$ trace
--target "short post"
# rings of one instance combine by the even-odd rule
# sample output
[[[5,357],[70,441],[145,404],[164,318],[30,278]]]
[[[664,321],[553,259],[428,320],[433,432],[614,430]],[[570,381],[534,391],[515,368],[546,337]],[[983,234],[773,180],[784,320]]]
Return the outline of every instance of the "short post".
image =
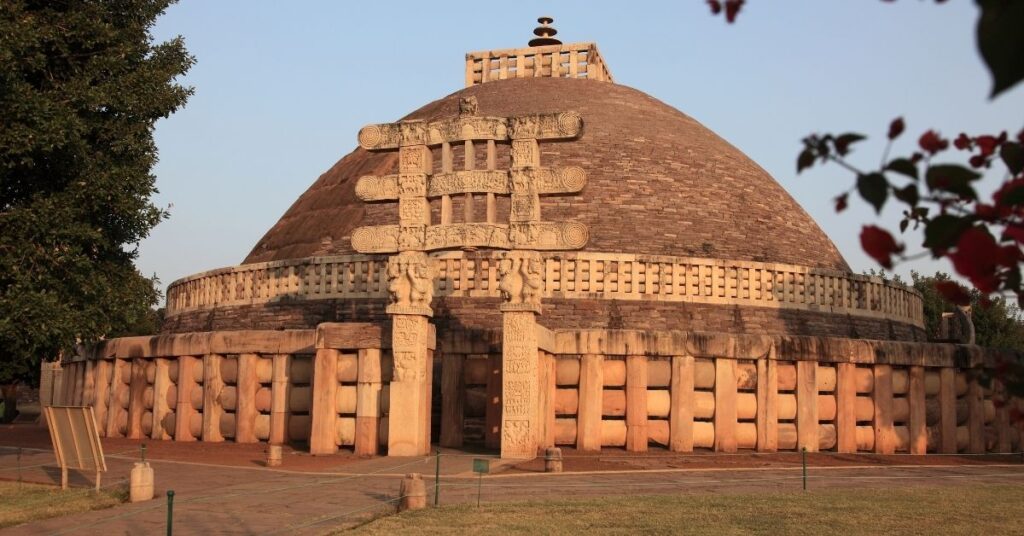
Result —
[[[144,443],[140,445],[141,461],[144,463],[146,460],[146,443],[145,445]]]
[[[175,493],[173,490],[168,490],[166,495],[167,497],[167,515],[166,532],[167,536],[172,536],[173,530],[173,501]]]
[[[424,509],[426,506],[426,497],[425,486],[422,477],[419,473],[409,473],[402,479],[400,487],[399,511]]]
[[[547,448],[545,451],[545,472],[554,472],[559,473],[563,471],[563,462],[562,453],[560,448]]]
[[[147,462],[136,462],[130,473],[130,502],[134,503],[152,499],[154,495],[154,472]]]
[[[440,468],[441,450],[437,448],[436,455],[435,479],[434,502],[434,507],[439,507],[439,499],[440,483],[439,479],[440,475]]]
[[[266,467],[276,467],[282,464],[282,445],[269,445],[267,451],[267,458]]]
[[[22,452],[22,448],[18,446],[17,453],[17,464],[18,486],[20,490],[23,478],[22,477],[22,469],[21,464]],[[1024,453],[1021,454],[1024,456]]]
[[[806,462],[807,448],[803,446],[801,451],[802,455],[802,470],[803,490],[806,491],[807,489],[807,467]]]

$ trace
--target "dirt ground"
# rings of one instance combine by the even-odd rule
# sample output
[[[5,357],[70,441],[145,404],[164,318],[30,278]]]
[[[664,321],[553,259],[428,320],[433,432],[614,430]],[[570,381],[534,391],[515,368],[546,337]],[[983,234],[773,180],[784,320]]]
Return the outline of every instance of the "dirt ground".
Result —
[[[564,472],[622,471],[673,469],[715,469],[730,468],[743,469],[799,467],[802,455],[793,452],[768,454],[749,452],[723,454],[711,452],[675,453],[655,447],[645,453],[628,453],[623,449],[604,449],[599,453],[581,452],[569,447],[562,447]],[[106,455],[141,456],[141,446],[145,445],[147,459],[175,461],[241,467],[265,467],[266,443],[240,444],[229,442],[216,443],[104,438],[102,443]],[[932,455],[928,456],[820,453],[808,453],[807,462],[810,467],[913,465],[974,465],[1024,463],[1024,455]],[[302,444],[284,447],[284,467],[291,471],[321,472],[342,470],[345,466],[364,459],[344,449],[331,456],[311,456]],[[28,423],[0,425],[0,447],[19,447],[51,450],[50,435],[45,427]],[[544,471],[544,458],[540,457],[529,462],[492,467],[494,472],[535,473]],[[445,450],[444,456],[473,457],[496,457],[497,452]]]

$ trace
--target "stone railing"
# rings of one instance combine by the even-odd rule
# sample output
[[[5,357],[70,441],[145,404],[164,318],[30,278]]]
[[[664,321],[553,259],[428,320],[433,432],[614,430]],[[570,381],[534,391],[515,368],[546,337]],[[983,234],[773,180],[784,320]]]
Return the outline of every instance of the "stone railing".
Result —
[[[923,327],[922,299],[916,291],[872,277],[792,265],[694,258],[649,256],[591,252],[545,254],[543,268],[544,298],[639,300],[699,303],[797,309],[888,319]],[[291,299],[354,299],[387,297],[386,261],[384,256],[350,255],[244,265],[202,273],[171,283],[167,293],[168,315],[227,306],[256,304]],[[432,256],[436,271],[435,296],[472,297],[498,297],[498,257],[491,253],[445,252]]]
[[[582,78],[612,82],[612,75],[594,43],[573,43],[514,49],[507,49],[471,52],[466,54],[466,87],[493,81],[517,78],[554,77]]]

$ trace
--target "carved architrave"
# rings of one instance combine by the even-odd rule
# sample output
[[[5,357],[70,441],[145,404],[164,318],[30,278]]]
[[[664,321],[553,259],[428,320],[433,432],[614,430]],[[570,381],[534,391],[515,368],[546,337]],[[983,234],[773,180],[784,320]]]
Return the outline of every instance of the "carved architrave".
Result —
[[[586,245],[589,238],[589,231],[586,225],[575,222],[532,222],[530,223],[513,223],[509,225],[509,240],[513,249],[550,250],[566,250],[579,249]]]
[[[550,114],[540,114],[511,117],[508,124],[509,137],[514,140],[521,139],[557,139],[574,138],[581,133],[583,125],[582,117],[577,113],[572,111]]]
[[[399,175],[363,176],[357,181],[355,189],[357,196],[364,201],[395,201],[402,195],[436,197],[469,193],[487,193],[502,194],[535,192],[542,195],[580,192],[586,184],[586,174],[583,168],[573,166],[552,168],[535,167],[507,170],[468,170],[430,175],[422,174],[403,174],[401,190]],[[426,184],[425,193],[419,190],[421,182]]]
[[[352,233],[352,248],[361,253],[393,253],[399,251],[433,251],[447,249],[458,249],[467,247],[505,249],[554,250],[571,250],[584,248],[589,238],[589,232],[586,225],[576,222],[552,222],[535,221],[522,223],[500,224],[476,223],[422,226],[408,225],[390,225],[359,227]]]
[[[435,225],[427,228],[424,248],[428,251],[469,247],[505,249],[509,249],[508,230],[508,225],[481,223],[463,223],[461,224]]]
[[[500,279],[498,288],[503,298],[501,311],[524,311],[541,312],[541,299],[544,289],[544,266],[543,259],[537,251],[516,251],[504,252],[498,266]]]
[[[376,201],[395,200],[399,198],[399,186],[398,175],[392,175],[378,176],[368,175],[359,178],[355,186],[355,192],[358,198],[363,201]]]
[[[464,114],[457,117],[428,122],[413,120],[394,123],[367,125],[359,131],[358,140],[361,147],[368,150],[386,150],[405,146],[424,145],[434,146],[439,144],[471,140],[546,139],[568,139],[580,136],[584,122],[578,113],[570,111],[550,114],[538,114],[509,118],[477,116],[473,114]]]
[[[390,314],[432,316],[430,305],[433,295],[433,271],[428,258],[423,252],[401,252],[389,258],[387,267],[389,302],[386,311]]]
[[[396,225],[382,225],[380,226],[366,226],[355,229],[352,233],[351,238],[351,242],[353,249],[360,253],[391,253],[399,251],[399,240],[400,226]]]
[[[573,166],[571,167],[547,168],[539,167],[520,169],[514,169],[510,171],[510,190],[519,193],[527,193],[531,191],[541,194],[575,193],[581,191],[586,183],[586,174],[583,168]],[[523,185],[523,190],[518,186]]]
[[[486,193],[505,194],[509,193],[508,186],[509,172],[504,170],[469,170],[431,175],[426,193],[428,197],[439,197],[445,195],[454,195],[468,193]]]

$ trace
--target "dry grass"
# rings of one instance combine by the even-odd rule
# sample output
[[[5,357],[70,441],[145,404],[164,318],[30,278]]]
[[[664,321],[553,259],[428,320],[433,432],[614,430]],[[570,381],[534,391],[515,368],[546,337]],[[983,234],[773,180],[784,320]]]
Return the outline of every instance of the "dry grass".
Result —
[[[124,502],[127,496],[123,489],[111,490],[101,490],[98,494],[91,489],[74,488],[64,491],[57,487],[34,484],[0,481],[0,528],[8,527],[32,521],[111,507]]]
[[[359,528],[359,532],[367,534],[418,534],[451,533],[489,535],[511,533],[538,534],[597,533],[684,533],[690,535],[793,534],[797,535],[898,534],[1024,534],[1024,485],[994,485],[990,486],[831,490],[806,493],[720,494],[616,497],[576,500],[487,504],[478,509],[472,504],[411,512],[380,518]]]

